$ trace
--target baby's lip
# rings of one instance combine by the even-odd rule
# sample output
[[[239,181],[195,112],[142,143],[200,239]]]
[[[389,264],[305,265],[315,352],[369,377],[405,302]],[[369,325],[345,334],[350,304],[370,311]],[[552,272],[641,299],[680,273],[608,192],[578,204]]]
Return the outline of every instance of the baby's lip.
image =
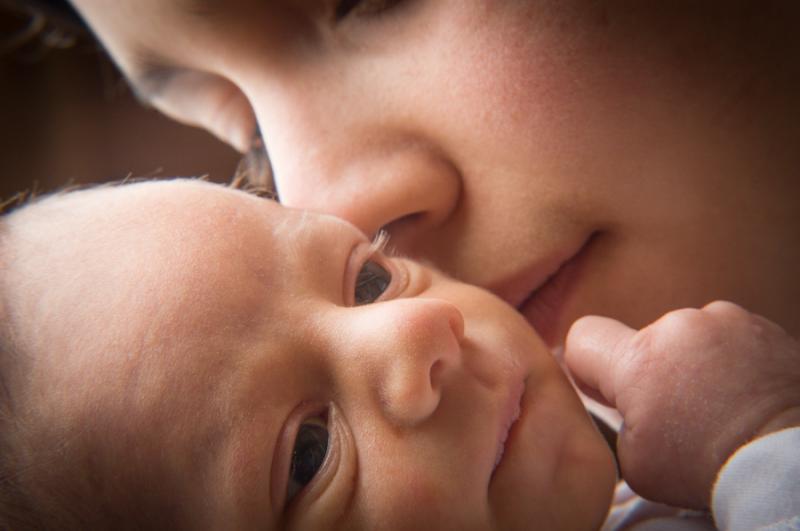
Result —
[[[522,412],[522,407],[521,403],[526,389],[526,381],[524,380],[512,386],[506,399],[502,406],[500,411],[496,453],[491,475],[493,477],[495,472],[501,464],[506,450],[506,446],[510,441],[513,429]]]

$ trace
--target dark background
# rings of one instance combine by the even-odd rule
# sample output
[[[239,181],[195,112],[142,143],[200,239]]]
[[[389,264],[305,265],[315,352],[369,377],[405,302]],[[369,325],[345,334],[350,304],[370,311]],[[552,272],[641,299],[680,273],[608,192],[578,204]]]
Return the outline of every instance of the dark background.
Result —
[[[128,176],[150,176],[159,177],[208,175],[211,180],[228,183],[239,159],[238,154],[206,132],[175,123],[139,103],[127,88],[121,76],[90,35],[65,31],[47,26],[29,35],[27,31],[35,21],[29,15],[4,8],[0,3],[0,199],[6,200],[18,192],[35,190],[44,193],[67,185],[119,180]]]

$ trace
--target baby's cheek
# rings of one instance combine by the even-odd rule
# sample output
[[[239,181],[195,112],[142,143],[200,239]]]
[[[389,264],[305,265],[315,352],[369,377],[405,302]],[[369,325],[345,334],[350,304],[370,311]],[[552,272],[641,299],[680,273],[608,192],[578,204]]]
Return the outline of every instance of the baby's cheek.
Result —
[[[365,470],[366,466],[361,459],[359,486],[356,495],[357,501],[355,508],[360,520],[373,529],[401,530],[440,529],[449,528],[460,522],[466,523],[476,518],[465,517],[469,504],[459,502],[459,485],[446,485],[449,475],[437,470],[435,464],[429,467],[404,460],[397,455],[387,454],[387,461],[394,461],[369,471]]]

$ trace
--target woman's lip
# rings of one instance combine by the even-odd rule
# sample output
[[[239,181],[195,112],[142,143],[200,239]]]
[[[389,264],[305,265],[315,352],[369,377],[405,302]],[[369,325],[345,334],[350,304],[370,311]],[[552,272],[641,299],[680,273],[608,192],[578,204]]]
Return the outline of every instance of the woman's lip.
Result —
[[[571,258],[577,252],[571,249],[569,252],[550,257],[535,264],[509,277],[505,280],[489,287],[491,291],[512,306],[518,309],[530,297],[531,293],[547,282],[559,269],[563,263]]]
[[[494,462],[492,470],[492,476],[502,460],[509,437],[514,426],[522,412],[521,402],[526,388],[524,379],[511,388],[507,399],[500,412],[500,423],[498,433],[498,439]]]
[[[573,284],[587,251],[595,236],[594,232],[576,247],[572,247],[569,251],[537,264],[516,275],[492,291],[521,312],[550,347],[558,340],[557,334],[561,310]]]

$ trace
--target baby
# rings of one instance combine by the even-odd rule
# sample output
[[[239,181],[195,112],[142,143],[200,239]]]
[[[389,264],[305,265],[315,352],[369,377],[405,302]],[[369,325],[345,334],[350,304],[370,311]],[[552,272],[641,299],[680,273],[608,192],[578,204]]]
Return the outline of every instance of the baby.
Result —
[[[521,315],[487,291],[448,279],[427,266],[386,253],[356,228],[338,218],[289,209],[242,191],[198,181],[178,180],[111,186],[51,196],[11,213],[2,220],[2,429],[1,526],[5,528],[96,529],[500,529],[587,530],[600,528],[606,518],[617,477],[612,456],[555,359]],[[646,460],[646,454],[672,459],[670,472],[708,503],[716,472],[734,451],[757,462],[767,446],[783,445],[791,466],[798,447],[799,416],[797,344],[777,327],[763,326],[757,340],[774,342],[774,358],[753,364],[747,350],[701,358],[664,376],[664,363],[691,362],[692,344],[675,345],[659,331],[670,325],[714,328],[717,313],[738,312],[743,327],[761,327],[761,320],[731,305],[719,303],[705,309],[675,313],[634,335],[618,329],[619,355],[635,356],[637,343],[648,341],[676,353],[631,364],[630,381],[593,381],[581,375],[603,373],[590,344],[567,344],[565,356],[581,386],[619,408],[626,421],[620,452],[640,460],[631,468],[651,478],[645,489],[658,496],[663,460]],[[740,458],[727,463],[713,493],[716,504]],[[772,522],[797,515],[797,494],[792,505]]]

